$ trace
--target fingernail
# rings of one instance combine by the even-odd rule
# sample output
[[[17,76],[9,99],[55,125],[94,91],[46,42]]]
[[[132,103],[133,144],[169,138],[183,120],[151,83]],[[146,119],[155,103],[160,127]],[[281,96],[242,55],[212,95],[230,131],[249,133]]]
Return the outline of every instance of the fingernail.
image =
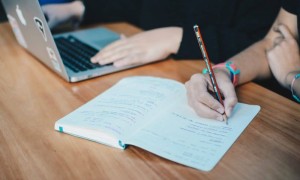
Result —
[[[92,62],[96,61],[95,60],[93,57],[89,60]]]
[[[223,121],[223,117],[222,116],[218,116],[217,119],[219,121]]]
[[[216,110],[221,114],[223,114],[224,113],[224,109],[221,107]]]

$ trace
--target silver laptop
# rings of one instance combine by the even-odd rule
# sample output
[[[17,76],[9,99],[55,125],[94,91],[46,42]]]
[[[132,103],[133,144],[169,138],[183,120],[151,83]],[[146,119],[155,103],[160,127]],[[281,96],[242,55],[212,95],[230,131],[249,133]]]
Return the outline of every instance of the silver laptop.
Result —
[[[88,29],[55,35],[53,36],[49,28],[46,20],[39,4],[38,0],[1,0],[6,11],[7,16],[16,37],[20,45],[22,46],[35,56],[43,63],[66,80],[70,82],[75,82],[130,68],[135,66],[130,66],[119,68],[117,68],[112,65],[101,66],[98,64],[94,64],[90,62],[90,58],[96,54],[97,52],[110,43],[120,38],[120,35],[105,28],[100,28]]]

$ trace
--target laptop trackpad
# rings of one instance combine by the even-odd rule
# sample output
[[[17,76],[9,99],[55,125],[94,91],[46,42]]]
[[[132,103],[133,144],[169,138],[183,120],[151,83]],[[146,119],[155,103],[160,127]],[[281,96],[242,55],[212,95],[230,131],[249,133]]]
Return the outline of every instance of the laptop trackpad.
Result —
[[[83,42],[99,50],[103,49],[104,47],[114,41],[118,40],[120,37],[120,35],[107,29],[103,28],[96,28],[92,29],[89,29],[76,32],[72,32],[71,34],[78,39]]]

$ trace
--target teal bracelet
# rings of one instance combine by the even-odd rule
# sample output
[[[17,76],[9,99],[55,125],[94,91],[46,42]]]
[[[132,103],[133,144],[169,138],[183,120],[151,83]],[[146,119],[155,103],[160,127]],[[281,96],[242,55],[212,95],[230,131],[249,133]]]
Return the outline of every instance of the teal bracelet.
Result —
[[[225,67],[229,70],[230,74],[230,76],[231,80],[235,87],[236,86],[238,85],[238,79],[240,72],[239,68],[238,70],[237,68],[232,62],[228,61],[229,62],[214,65],[212,68],[214,69],[215,68]],[[202,74],[207,74],[208,71],[205,67],[202,72]]]
[[[299,103],[300,103],[300,99],[295,93],[293,89],[294,83],[299,77],[300,79],[300,73],[298,74],[296,74],[293,79],[291,85],[291,90],[293,98]]]

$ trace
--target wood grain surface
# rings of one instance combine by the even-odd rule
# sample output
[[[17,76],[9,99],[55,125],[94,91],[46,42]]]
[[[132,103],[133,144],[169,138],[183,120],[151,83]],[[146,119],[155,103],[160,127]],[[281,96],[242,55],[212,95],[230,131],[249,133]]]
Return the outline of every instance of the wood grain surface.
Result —
[[[224,179],[228,180],[237,179],[280,179],[295,180],[300,178],[300,105],[253,83],[249,83],[237,88],[239,101],[245,103],[260,105],[262,109],[217,165],[211,172],[204,172],[187,167],[162,158],[134,146],[130,146],[124,151],[54,131],[54,123],[61,118],[109,88],[124,77],[146,75],[174,79],[184,83],[192,74],[200,72],[205,65],[202,61],[185,60],[177,61],[170,59],[77,83],[68,83],[42,64],[35,58],[17,44],[9,24],[0,24],[0,174],[0,179],[26,179],[30,180],[39,179],[123,179]],[[106,24],[106,27],[129,36],[142,30],[125,23]]]

